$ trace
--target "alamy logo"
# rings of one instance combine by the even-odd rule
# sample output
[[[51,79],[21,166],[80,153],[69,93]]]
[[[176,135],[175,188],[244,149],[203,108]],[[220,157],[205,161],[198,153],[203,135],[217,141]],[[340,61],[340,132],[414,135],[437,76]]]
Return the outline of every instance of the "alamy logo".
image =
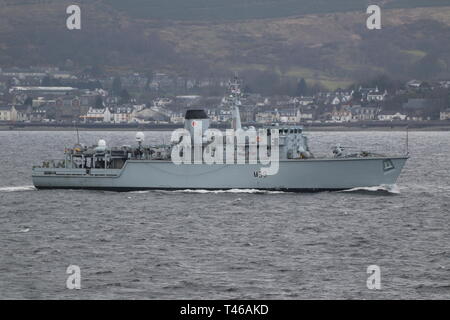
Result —
[[[367,269],[367,274],[371,274],[370,275],[367,280],[367,288],[370,290],[380,290],[381,288],[381,271],[379,266],[375,265],[370,265]]]
[[[212,129],[202,130],[202,121],[194,121],[191,126],[192,130],[182,129],[177,129],[172,133],[171,142],[173,146],[171,155],[172,161],[175,165],[186,164],[260,164],[264,166],[259,170],[258,175],[263,177],[277,174],[279,170],[279,129],[273,129],[270,130],[262,129],[257,130],[253,128],[245,130],[241,129],[236,130],[230,129],[226,130],[224,135],[220,130]]]
[[[70,15],[67,19],[66,21],[66,25],[69,31],[70,30],[81,30],[81,10],[79,6],[77,5],[71,5],[66,9],[66,13]]]
[[[74,289],[81,289],[81,271],[79,266],[75,265],[71,265],[67,268],[66,273],[70,275],[69,276],[66,281],[66,285],[67,289],[73,290]]]
[[[367,20],[367,28],[370,30],[377,30],[381,29],[381,8],[377,5],[370,5],[367,9],[367,14],[371,14],[370,15]]]

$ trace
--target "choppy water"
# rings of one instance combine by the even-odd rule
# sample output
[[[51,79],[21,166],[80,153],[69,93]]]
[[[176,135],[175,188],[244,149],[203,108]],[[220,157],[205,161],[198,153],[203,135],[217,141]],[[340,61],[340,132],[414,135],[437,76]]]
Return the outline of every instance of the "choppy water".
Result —
[[[74,144],[74,132],[0,132],[0,298],[53,299],[70,298],[121,299],[218,298],[269,299],[352,298],[374,299],[387,298],[450,298],[450,133],[424,132],[410,132],[410,159],[396,187],[389,190],[378,188],[309,194],[245,191],[155,191],[122,193],[91,191],[37,191],[31,186],[30,167],[47,158],[60,158],[63,147]],[[371,132],[333,133],[311,132],[311,146],[317,154],[326,153],[337,143],[379,151],[384,148],[399,152],[404,150],[405,134],[398,132]],[[92,143],[101,138],[121,144],[133,144],[134,132],[90,132],[80,134],[84,143]],[[373,263],[381,267],[381,291],[371,291],[366,288],[366,268]],[[82,290],[66,290],[66,267],[77,264],[81,268]],[[147,133],[147,142],[161,142],[168,133]]]

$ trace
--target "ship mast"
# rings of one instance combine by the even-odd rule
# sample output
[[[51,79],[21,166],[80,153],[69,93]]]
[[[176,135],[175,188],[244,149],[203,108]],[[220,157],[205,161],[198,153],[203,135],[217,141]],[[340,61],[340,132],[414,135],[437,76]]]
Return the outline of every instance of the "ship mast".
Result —
[[[230,96],[229,98],[231,102],[232,112],[232,128],[235,130],[239,130],[242,128],[241,124],[241,120],[239,106],[241,106],[241,102],[240,98],[242,97],[241,86],[241,82],[236,75],[233,80],[229,82],[229,86]]]

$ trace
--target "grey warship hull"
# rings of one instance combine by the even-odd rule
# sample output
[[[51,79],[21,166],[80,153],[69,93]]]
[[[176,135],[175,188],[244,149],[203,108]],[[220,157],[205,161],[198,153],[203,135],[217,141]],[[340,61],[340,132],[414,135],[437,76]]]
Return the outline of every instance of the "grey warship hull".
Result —
[[[374,157],[372,158],[345,158],[286,160],[280,160],[278,174],[263,177],[258,173],[262,167],[260,163],[255,165],[247,164],[187,164],[177,165],[170,161],[152,160],[128,160],[121,169],[93,169],[43,168],[39,167],[33,168],[32,178],[36,189],[87,189],[120,191],[149,190],[153,189],[166,190],[202,189],[206,190],[229,189],[243,189],[276,190],[302,192],[351,189],[361,187],[369,187],[395,184],[408,157]]]

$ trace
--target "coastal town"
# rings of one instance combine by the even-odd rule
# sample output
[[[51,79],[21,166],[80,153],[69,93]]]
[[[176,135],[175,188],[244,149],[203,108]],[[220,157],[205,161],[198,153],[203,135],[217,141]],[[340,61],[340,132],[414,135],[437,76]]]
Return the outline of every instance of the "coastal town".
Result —
[[[65,70],[55,67],[31,67],[27,68],[0,68],[0,126],[71,126],[75,124],[90,126],[182,125],[186,109],[205,109],[214,125],[226,125],[231,121],[232,113],[224,97],[228,82],[228,78],[198,78],[159,72],[145,75],[137,72],[129,72],[121,74],[94,76],[83,71]],[[387,124],[396,123],[435,123],[450,124],[450,80],[431,81],[411,80],[394,86],[384,78],[373,82],[373,87],[356,84],[351,87],[328,90],[322,87],[314,87],[303,79],[299,79],[291,94],[267,94],[256,92],[247,85],[242,102],[241,114],[244,124],[263,125],[272,123],[316,125],[337,125],[369,123]]]

